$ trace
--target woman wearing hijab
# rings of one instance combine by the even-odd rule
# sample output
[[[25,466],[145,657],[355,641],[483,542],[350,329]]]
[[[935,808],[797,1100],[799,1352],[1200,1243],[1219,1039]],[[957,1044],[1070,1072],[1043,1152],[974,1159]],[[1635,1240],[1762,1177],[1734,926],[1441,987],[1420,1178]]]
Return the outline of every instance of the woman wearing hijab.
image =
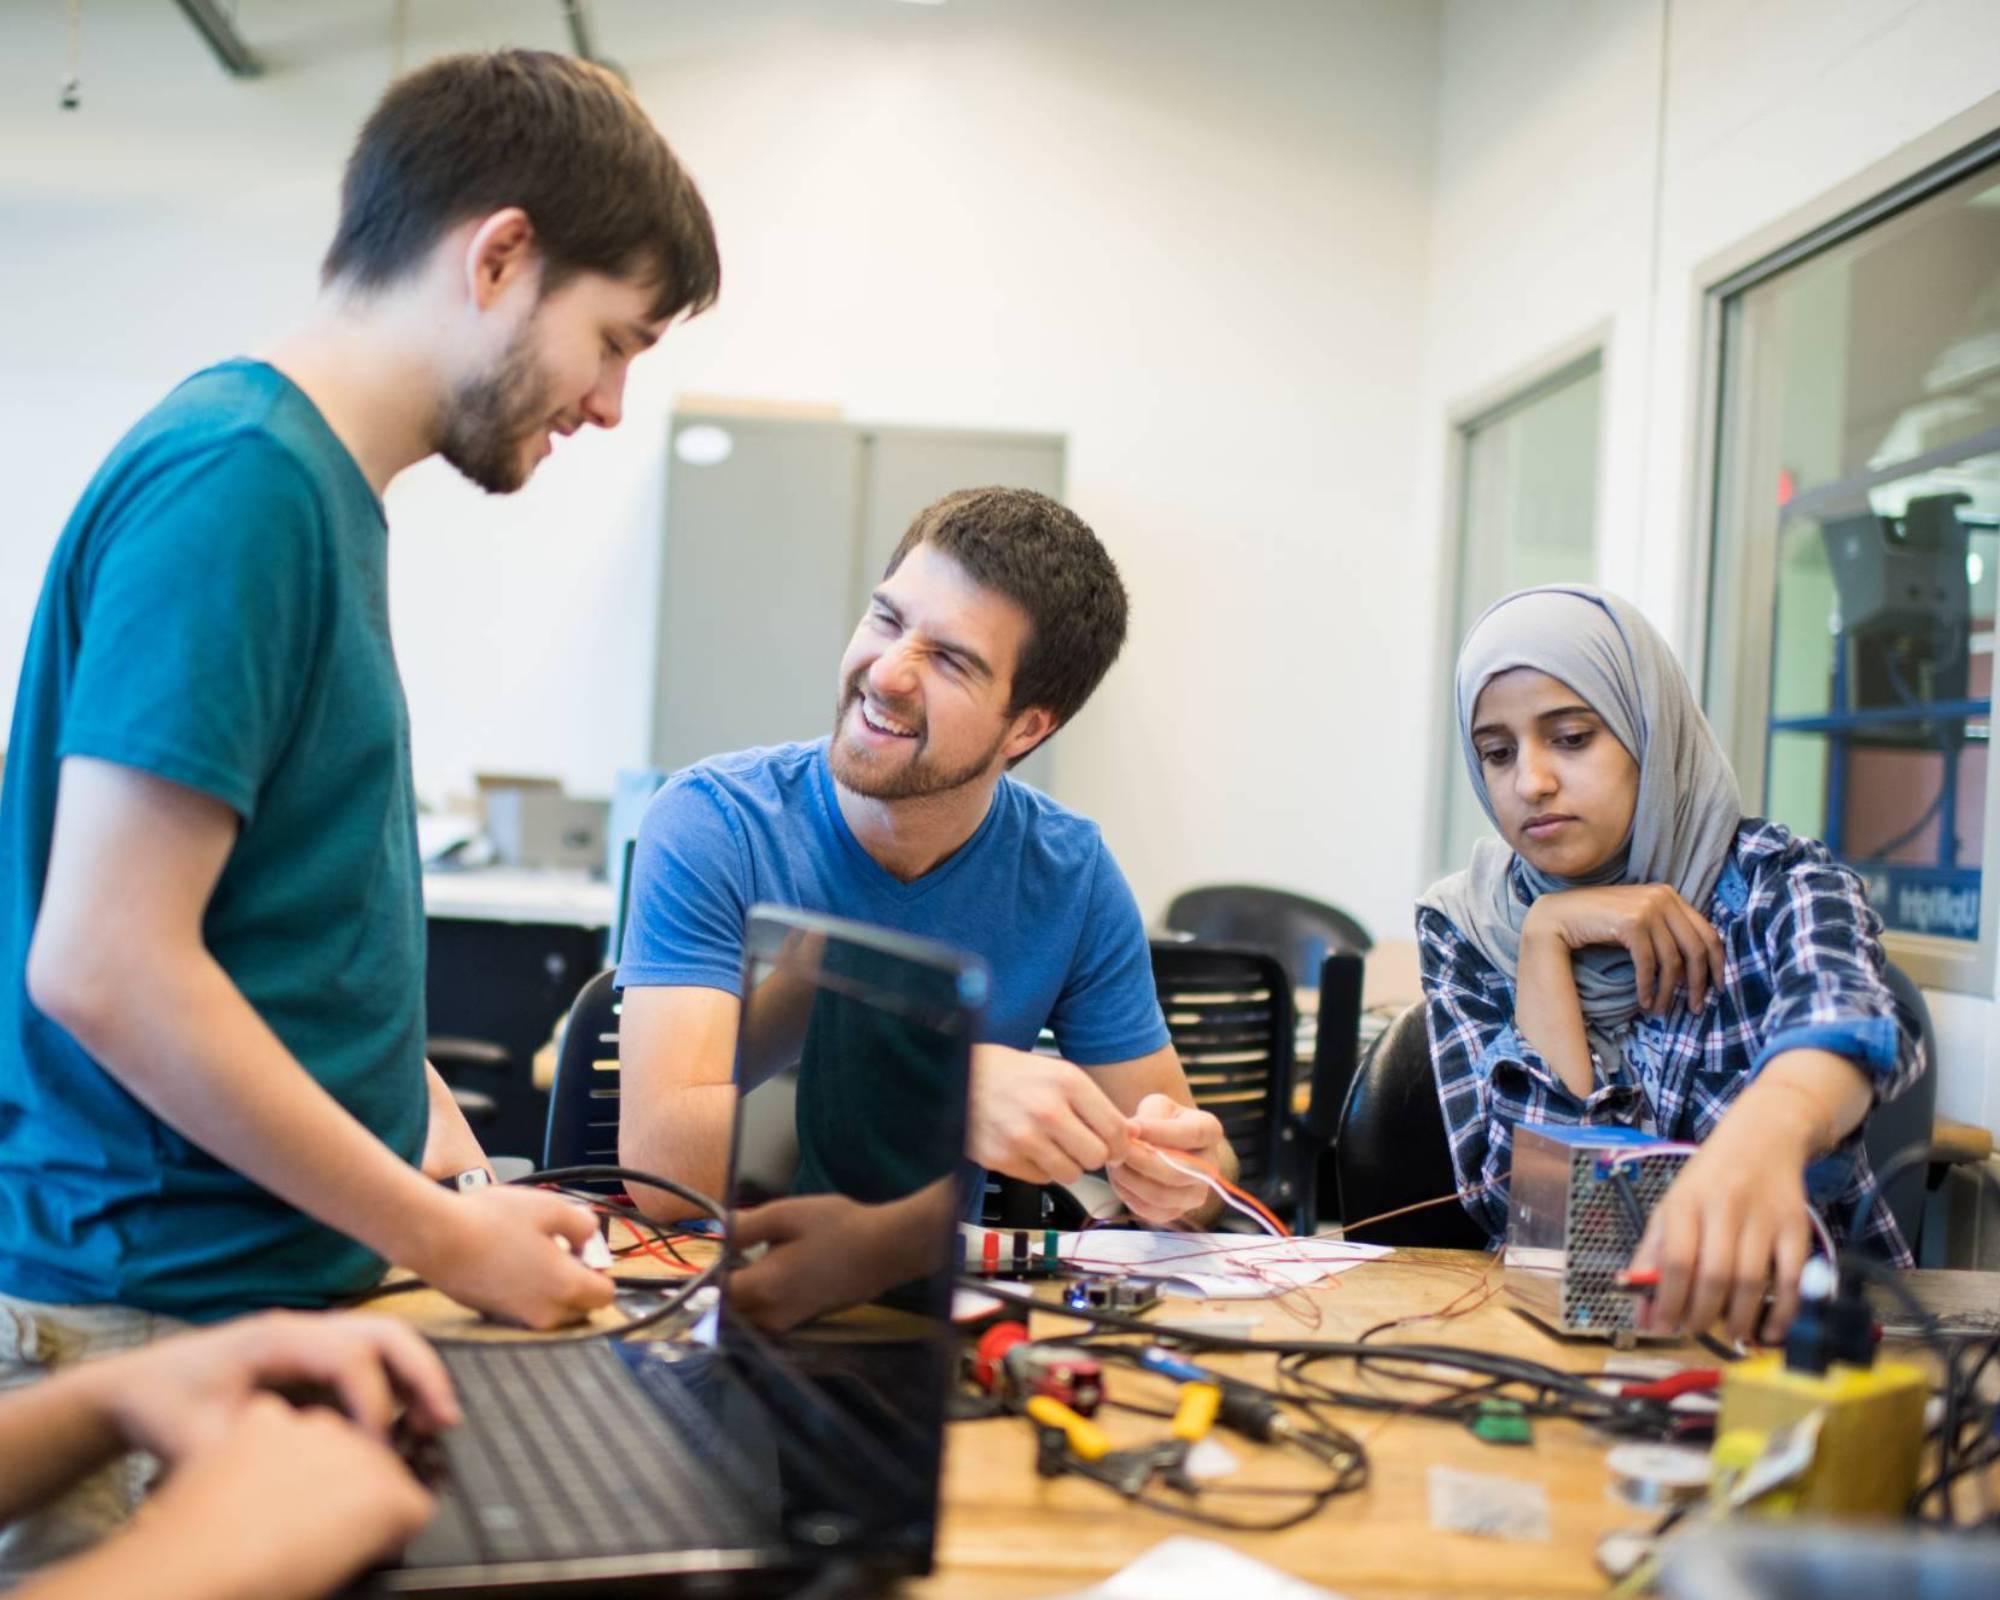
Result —
[[[1743,814],[1734,776],[1667,644],[1631,604],[1599,590],[1568,586],[1523,590],[1496,603],[1475,623],[1458,656],[1455,711],[1474,790],[1503,841],[1481,841],[1469,869],[1439,882],[1420,902],[1417,921],[1431,1046],[1463,1204],[1497,1241],[1506,1232],[1513,1129],[1520,1122],[1621,1125],[1700,1146],[1655,1209],[1633,1265],[1659,1270],[1651,1325],[1698,1332],[1725,1313],[1732,1338],[1751,1336],[1768,1280],[1774,1302],[1762,1336],[1775,1339],[1790,1322],[1811,1239],[1807,1195],[1841,1240],[1866,1210],[1866,1247],[1891,1263],[1911,1260],[1860,1146],[1859,1128],[1875,1101],[1897,1095],[1921,1070],[1921,1043],[1884,983],[1880,925],[1858,877],[1817,842]]]

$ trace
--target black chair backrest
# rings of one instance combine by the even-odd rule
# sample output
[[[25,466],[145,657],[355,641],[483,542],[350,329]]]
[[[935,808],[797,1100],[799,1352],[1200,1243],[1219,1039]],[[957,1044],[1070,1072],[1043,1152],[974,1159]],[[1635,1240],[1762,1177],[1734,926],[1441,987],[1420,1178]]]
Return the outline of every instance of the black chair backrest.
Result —
[[[1455,1193],[1457,1185],[1431,1058],[1424,1006],[1420,1001],[1404,1010],[1375,1041],[1355,1075],[1343,1105],[1333,1148],[1340,1220],[1361,1220]],[[1483,1230],[1455,1199],[1360,1229],[1349,1236],[1359,1241],[1406,1247],[1428,1246],[1483,1249],[1488,1241]]]
[[[1166,927],[1212,944],[1230,944],[1270,950],[1285,964],[1293,989],[1317,983],[1324,958],[1333,950],[1349,950],[1364,954],[1372,947],[1372,938],[1357,920],[1338,908],[1288,891],[1252,885],[1223,885],[1194,888],[1175,897],[1166,914]]]
[[[620,1001],[615,969],[599,973],[586,984],[572,1006],[562,1040],[551,1096],[543,1159],[544,1168],[584,1165],[615,1165],[618,1161],[620,1075],[618,1036]],[[589,1185],[612,1191],[619,1184]]]
[[[1340,1119],[1359,1064],[1359,1039],[1363,1010],[1364,957],[1358,952],[1337,951],[1328,955],[1322,963],[1308,1109],[1301,1121],[1309,1141],[1317,1148],[1329,1147],[1338,1132]]]
[[[1873,1109],[1863,1130],[1863,1146],[1872,1169],[1879,1174],[1894,1155],[1911,1146],[1930,1146],[1936,1109],[1938,1063],[1936,1041],[1930,1012],[1918,986],[1894,963],[1885,963],[1884,980],[1922,1042],[1924,1058],[1923,1074],[1902,1095]],[[1890,1184],[1883,1197],[1913,1253],[1917,1249],[1926,1196],[1927,1163],[1919,1161]]]
[[[1276,1192],[1291,1176],[1281,1154],[1289,1136],[1294,1057],[1294,1013],[1289,976],[1279,961],[1267,951],[1190,942],[1157,941],[1152,944],[1153,973],[1162,1011],[1197,1105],[1219,1117],[1240,1165],[1242,1186],[1272,1205],[1289,1204],[1290,1194]]]

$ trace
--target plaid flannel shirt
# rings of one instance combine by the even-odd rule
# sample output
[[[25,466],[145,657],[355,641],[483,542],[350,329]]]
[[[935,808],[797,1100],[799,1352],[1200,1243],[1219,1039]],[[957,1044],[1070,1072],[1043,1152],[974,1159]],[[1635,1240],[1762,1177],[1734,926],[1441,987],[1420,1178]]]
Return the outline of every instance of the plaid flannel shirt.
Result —
[[[1706,911],[1726,949],[1725,982],[1701,1016],[1681,1004],[1665,1018],[1639,1017],[1623,1059],[1599,1063],[1596,1087],[1579,1099],[1514,1027],[1514,989],[1447,917],[1422,907],[1417,919],[1429,1037],[1456,1173],[1465,1207],[1496,1242],[1506,1235],[1513,1129],[1520,1122],[1629,1126],[1671,1141],[1705,1139],[1765,1062],[1789,1048],[1819,1048],[1846,1057],[1873,1079],[1878,1101],[1893,1098],[1919,1077],[1922,1043],[1882,978],[1881,924],[1858,877],[1818,843],[1765,820],[1745,820]],[[1847,1242],[1859,1206],[1869,1201],[1865,1244],[1887,1262],[1908,1267],[1912,1258],[1865,1157],[1858,1130],[1806,1171],[1808,1195],[1838,1241]],[[1513,883],[1522,900],[1529,898],[1516,863]]]

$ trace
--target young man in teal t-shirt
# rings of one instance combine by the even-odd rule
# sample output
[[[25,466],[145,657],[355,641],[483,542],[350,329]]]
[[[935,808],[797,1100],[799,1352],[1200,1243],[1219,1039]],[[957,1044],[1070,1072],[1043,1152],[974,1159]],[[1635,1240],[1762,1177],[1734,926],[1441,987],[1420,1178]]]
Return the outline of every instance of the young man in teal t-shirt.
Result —
[[[395,84],[365,126],[348,167],[316,317],[259,359],[230,361],[187,380],[125,437],[87,488],[52,557],[22,669],[0,809],[0,1386],[29,1380],[58,1359],[260,1306],[322,1306],[370,1286],[393,1261],[477,1308],[546,1328],[608,1302],[612,1286],[556,1248],[554,1235],[581,1244],[590,1220],[555,1196],[512,1190],[451,1193],[431,1180],[481,1166],[484,1156],[423,1057],[424,934],[406,713],[389,634],[383,493],[401,470],[437,453],[491,493],[519,489],[560,433],[617,423],[628,364],[676,319],[712,303],[720,275],[701,197],[629,93],[606,72],[559,55],[507,52],[442,60]]]

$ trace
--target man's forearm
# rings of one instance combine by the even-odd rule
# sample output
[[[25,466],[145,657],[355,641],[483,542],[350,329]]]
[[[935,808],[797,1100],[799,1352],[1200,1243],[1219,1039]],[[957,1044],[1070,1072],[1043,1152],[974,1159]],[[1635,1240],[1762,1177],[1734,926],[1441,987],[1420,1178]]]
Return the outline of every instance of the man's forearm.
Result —
[[[429,1124],[422,1163],[423,1176],[433,1180],[447,1179],[472,1169],[489,1166],[487,1156],[458,1105],[450,1087],[432,1064],[425,1061],[429,1115]]]
[[[737,1095],[732,1083],[682,1086],[640,1104],[633,1095],[622,1098],[620,1112],[620,1159],[625,1166],[670,1177],[724,1204]],[[658,1221],[680,1220],[697,1214],[696,1209],[668,1191],[631,1183],[628,1190],[641,1210]]]
[[[0,1526],[48,1502],[122,1451],[123,1443],[108,1406],[102,1404],[94,1371],[86,1364],[21,1388],[0,1399]]]
[[[126,970],[123,992],[106,1002],[70,1005],[58,1017],[105,1069],[156,1115],[218,1160],[325,1224],[362,1242],[389,1260],[409,1265],[428,1257],[455,1221],[451,1197],[398,1157],[310,1077],[205,950],[164,953]]]

